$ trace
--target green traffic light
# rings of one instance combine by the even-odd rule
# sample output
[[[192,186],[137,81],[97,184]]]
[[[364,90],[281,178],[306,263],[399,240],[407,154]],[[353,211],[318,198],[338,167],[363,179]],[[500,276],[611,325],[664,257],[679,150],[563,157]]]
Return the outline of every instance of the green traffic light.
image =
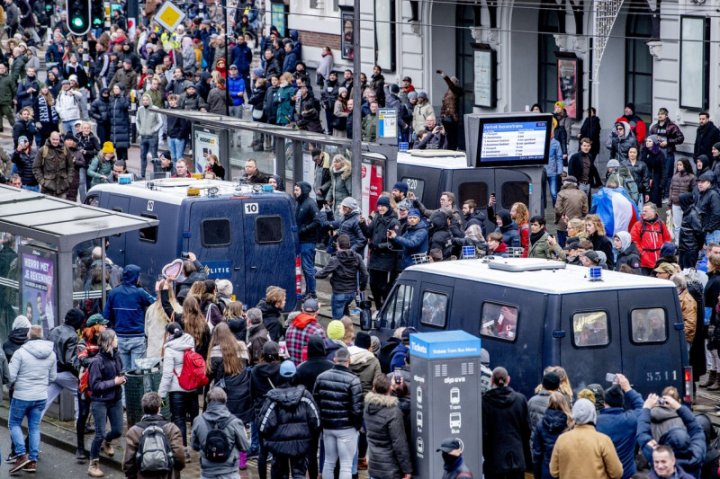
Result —
[[[82,27],[84,26],[84,22],[82,18],[78,17],[75,17],[73,20],[73,25],[77,27]]]

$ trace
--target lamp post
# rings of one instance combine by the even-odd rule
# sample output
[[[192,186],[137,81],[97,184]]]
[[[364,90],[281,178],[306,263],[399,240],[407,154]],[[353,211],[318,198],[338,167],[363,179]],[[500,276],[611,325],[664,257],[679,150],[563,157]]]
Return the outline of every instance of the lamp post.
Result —
[[[362,203],[362,153],[361,149],[362,145],[362,101],[360,83],[361,61],[360,26],[360,0],[354,0],[353,31],[353,69],[354,73],[353,86],[353,104],[352,145],[351,150],[352,160],[351,181],[353,193],[353,197],[357,199],[360,204]]]

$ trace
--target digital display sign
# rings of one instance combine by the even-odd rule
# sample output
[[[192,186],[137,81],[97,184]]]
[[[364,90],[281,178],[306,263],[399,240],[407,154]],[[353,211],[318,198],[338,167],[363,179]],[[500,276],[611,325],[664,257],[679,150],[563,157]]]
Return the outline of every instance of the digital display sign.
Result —
[[[488,117],[482,119],[479,126],[478,157],[477,166],[518,166],[541,165],[546,164],[549,151],[551,117],[547,115],[528,114],[520,116],[507,117]]]

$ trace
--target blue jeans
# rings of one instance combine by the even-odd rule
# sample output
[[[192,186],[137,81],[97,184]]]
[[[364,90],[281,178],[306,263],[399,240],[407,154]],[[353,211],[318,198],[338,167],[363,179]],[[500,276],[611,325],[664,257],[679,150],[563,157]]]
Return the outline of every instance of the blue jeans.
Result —
[[[306,289],[305,292],[315,294],[316,292],[315,263],[316,243],[300,243],[300,251],[302,270],[306,285]]]
[[[26,454],[25,442],[21,426],[23,418],[27,417],[29,448],[29,459],[36,462],[38,458],[40,439],[40,425],[43,413],[47,400],[27,401],[13,398],[11,402],[9,414],[8,424],[15,452],[20,455]]]
[[[669,196],[669,192],[671,180],[674,173],[675,162],[674,153],[667,152],[666,155],[663,167],[663,198],[667,197]]]
[[[77,120],[77,119],[73,120],[67,121],[62,121],[63,131],[67,133],[68,132],[72,132],[74,135],[76,132],[74,128],[74,125]]]
[[[123,406],[119,399],[114,402],[91,401],[91,408],[95,424],[95,436],[93,439],[90,452],[90,460],[99,459],[100,449],[103,441],[109,441],[121,437],[123,430]],[[105,430],[107,420],[109,418],[111,430],[105,435]]]
[[[340,319],[343,317],[345,309],[355,298],[355,293],[353,292],[351,293],[333,293],[331,299],[332,319]]]
[[[158,137],[156,134],[151,136],[141,136],[140,141],[141,178],[145,178],[148,161],[147,158],[149,152],[153,160],[158,157]]]
[[[558,176],[547,176],[547,183],[549,187],[551,198],[552,196],[552,201],[553,207],[555,204],[557,199],[558,189]]]
[[[185,140],[183,139],[172,138],[168,138],[168,145],[170,152],[171,158],[174,163],[183,158],[184,151],[185,147]]]
[[[122,363],[123,371],[129,371],[137,368],[135,361],[137,359],[144,358],[146,351],[145,337],[118,337],[118,353],[120,356]]]

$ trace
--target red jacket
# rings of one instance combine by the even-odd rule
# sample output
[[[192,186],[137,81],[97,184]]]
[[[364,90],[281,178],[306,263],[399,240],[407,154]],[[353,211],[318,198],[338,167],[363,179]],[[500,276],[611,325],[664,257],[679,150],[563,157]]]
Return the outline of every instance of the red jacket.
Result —
[[[631,229],[631,237],[633,242],[637,247],[640,253],[640,266],[644,268],[654,268],[656,263],[660,256],[660,250],[665,242],[671,242],[672,240],[669,232],[664,222],[658,216],[652,221],[643,220],[634,224]]]

